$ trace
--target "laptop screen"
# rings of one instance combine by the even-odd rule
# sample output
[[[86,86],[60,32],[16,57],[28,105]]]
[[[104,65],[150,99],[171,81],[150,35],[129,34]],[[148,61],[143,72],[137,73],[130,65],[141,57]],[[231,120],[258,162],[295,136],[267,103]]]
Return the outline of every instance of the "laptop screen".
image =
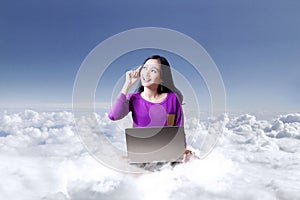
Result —
[[[178,159],[182,155],[185,150],[185,140],[184,127],[180,126],[169,126],[165,127],[158,127],[136,128],[129,128],[125,129],[126,139],[127,153],[129,162],[134,163],[162,162],[168,162],[177,161]]]

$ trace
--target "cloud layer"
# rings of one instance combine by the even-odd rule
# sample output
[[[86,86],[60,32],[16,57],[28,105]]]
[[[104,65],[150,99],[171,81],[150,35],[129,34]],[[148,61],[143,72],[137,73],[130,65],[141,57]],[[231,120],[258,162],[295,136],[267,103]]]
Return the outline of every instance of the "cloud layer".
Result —
[[[214,151],[202,160],[196,160],[174,167],[165,166],[161,171],[139,175],[133,175],[120,173],[106,167],[95,160],[86,150],[77,135],[72,113],[67,111],[45,112],[38,112],[31,110],[26,110],[16,113],[3,113],[0,117],[0,199],[53,199],[57,200],[76,199],[124,199],[196,199],[200,198],[207,199],[296,199],[300,197],[298,191],[300,187],[300,125],[300,114],[281,115],[271,120],[257,120],[255,116],[246,114],[235,117],[225,115],[218,119],[224,126],[224,131]],[[122,132],[122,128],[130,125],[130,120],[121,122],[112,122],[107,118],[107,114],[103,113],[96,116],[103,132],[113,145],[124,149],[124,136]],[[208,123],[195,119],[186,119],[186,130],[189,147],[197,153],[208,130]]]

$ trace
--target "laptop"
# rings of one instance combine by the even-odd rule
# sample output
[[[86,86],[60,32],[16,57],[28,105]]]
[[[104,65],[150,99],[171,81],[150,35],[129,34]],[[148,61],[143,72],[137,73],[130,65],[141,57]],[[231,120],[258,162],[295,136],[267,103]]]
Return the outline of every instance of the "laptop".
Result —
[[[129,163],[142,163],[165,162],[176,162],[183,154],[185,150],[185,141],[184,126],[167,126],[165,127],[157,127],[135,128],[129,128],[125,129],[126,138],[127,154]]]

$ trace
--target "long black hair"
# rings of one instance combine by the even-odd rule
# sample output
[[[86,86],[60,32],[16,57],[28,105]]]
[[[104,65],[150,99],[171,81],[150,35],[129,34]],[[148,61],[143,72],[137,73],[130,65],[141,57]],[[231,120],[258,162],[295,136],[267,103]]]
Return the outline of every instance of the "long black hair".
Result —
[[[154,55],[147,58],[146,59],[143,63],[143,66],[148,60],[153,59],[154,59],[159,61],[161,66],[160,69],[160,74],[162,81],[162,83],[158,85],[157,91],[159,94],[163,93],[167,93],[172,92],[176,94],[181,104],[183,103],[183,96],[179,89],[176,88],[174,83],[171,71],[170,65],[166,58],[159,55]],[[136,92],[140,92],[144,91],[144,87],[142,86],[141,81],[140,81],[135,91]],[[141,73],[141,67],[139,74]]]

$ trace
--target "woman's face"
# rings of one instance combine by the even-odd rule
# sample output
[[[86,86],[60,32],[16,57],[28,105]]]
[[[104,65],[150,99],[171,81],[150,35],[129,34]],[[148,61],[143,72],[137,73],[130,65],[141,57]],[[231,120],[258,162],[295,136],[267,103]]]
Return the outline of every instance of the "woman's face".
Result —
[[[146,62],[142,67],[140,75],[142,86],[147,87],[151,86],[158,85],[162,82],[161,79],[160,72],[161,68],[160,65],[161,65],[159,61],[155,59],[150,59],[146,61]]]

